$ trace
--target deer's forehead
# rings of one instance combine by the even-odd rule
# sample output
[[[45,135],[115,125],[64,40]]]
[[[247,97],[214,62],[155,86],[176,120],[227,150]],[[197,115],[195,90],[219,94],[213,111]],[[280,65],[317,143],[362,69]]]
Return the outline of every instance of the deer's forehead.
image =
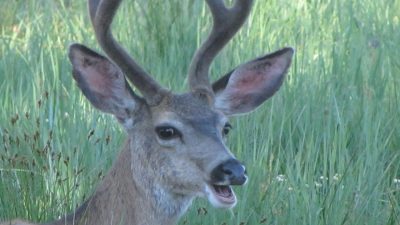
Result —
[[[227,118],[221,113],[212,108],[208,103],[197,98],[189,93],[189,94],[178,95],[174,95],[168,96],[158,108],[158,114],[161,120],[174,120],[178,121],[182,123],[188,124],[194,127],[202,128],[203,131],[206,127],[214,127],[218,125],[226,122]]]

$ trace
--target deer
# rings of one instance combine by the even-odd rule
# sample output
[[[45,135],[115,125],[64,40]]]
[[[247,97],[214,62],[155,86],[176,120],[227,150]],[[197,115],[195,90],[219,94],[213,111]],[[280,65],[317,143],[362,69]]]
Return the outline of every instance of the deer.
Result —
[[[213,19],[212,29],[207,38],[196,51],[189,67],[188,74],[189,91],[185,93],[175,93],[157,83],[127,52],[115,39],[111,30],[111,24],[122,0],[88,0],[89,13],[97,41],[107,56],[102,55],[78,43],[69,45],[68,57],[72,65],[72,75],[83,94],[95,108],[105,113],[112,114],[123,127],[127,135],[127,140],[110,170],[90,197],[74,212],[46,225],[102,225],[119,224],[142,225],[167,225],[176,224],[181,216],[185,213],[195,198],[199,197],[206,198],[212,206],[219,208],[233,208],[238,200],[231,186],[244,185],[248,179],[245,166],[231,153],[225,142],[231,126],[227,118],[251,112],[276,93],[282,84],[293,57],[294,48],[288,47],[241,64],[214,82],[210,82],[209,73],[210,65],[216,56],[243,25],[252,8],[253,0],[236,0],[231,7],[227,7],[223,0],[205,0]],[[19,220],[14,220],[3,224],[25,225],[32,224]],[[129,82],[136,87],[137,92],[133,91]]]

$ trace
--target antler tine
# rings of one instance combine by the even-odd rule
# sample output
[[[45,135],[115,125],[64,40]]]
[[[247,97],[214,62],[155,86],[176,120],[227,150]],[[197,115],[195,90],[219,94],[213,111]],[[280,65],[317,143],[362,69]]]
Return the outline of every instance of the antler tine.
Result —
[[[89,12],[96,36],[97,39],[100,45],[107,55],[118,65],[125,75],[139,90],[147,101],[156,104],[161,100],[163,94],[166,90],[163,88],[145,71],[131,58],[121,45],[117,43],[112,34],[110,27],[116,12],[122,0],[89,0],[88,3]]]
[[[237,0],[232,8],[227,8],[223,0],[206,0],[213,17],[213,27],[211,32],[207,39],[196,52],[189,68],[189,84],[192,91],[200,90],[208,92],[212,96],[213,94],[208,75],[210,65],[217,54],[228,42],[235,34],[243,24],[248,16],[252,6],[253,0]]]

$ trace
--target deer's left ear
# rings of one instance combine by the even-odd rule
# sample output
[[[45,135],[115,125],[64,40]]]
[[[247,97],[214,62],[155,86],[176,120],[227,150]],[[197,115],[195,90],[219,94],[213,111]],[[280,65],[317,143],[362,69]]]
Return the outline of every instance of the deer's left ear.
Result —
[[[294,51],[292,48],[285,48],[276,52],[256,59],[241,65],[231,72],[221,78],[212,85],[215,96],[215,107],[220,110],[228,116],[238,114],[248,113],[256,108],[275,93],[279,89],[283,82],[286,72],[290,65]]]

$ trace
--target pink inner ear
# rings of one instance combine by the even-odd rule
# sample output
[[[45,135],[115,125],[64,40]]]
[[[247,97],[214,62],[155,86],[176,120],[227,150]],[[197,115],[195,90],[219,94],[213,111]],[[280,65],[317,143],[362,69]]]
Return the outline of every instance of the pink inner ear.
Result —
[[[286,48],[276,52],[256,59],[241,65],[230,74],[227,75],[229,80],[224,89],[219,90],[216,94],[215,106],[226,114],[229,115],[239,114],[249,112],[256,108],[275,93],[281,87],[286,71],[290,65],[293,54],[293,49],[289,48]]]
[[[97,71],[100,70],[96,67],[91,67],[87,69],[85,78],[87,81],[87,82],[91,84],[91,87],[92,91],[99,92],[105,93],[108,88],[107,82],[109,85],[108,79],[102,74],[104,73]]]
[[[241,67],[236,70],[229,81],[228,88],[232,88],[240,93],[236,94],[248,94],[257,92],[258,93],[269,86],[269,84],[280,77],[282,73],[282,71],[279,67],[275,65],[276,62],[272,63],[268,61],[266,62],[259,62],[255,61]]]
[[[262,88],[263,84],[264,86],[265,79],[260,71],[253,70],[255,71],[243,71],[241,75],[239,77],[238,75],[238,80],[233,86],[234,88],[246,93],[251,92],[256,89]]]
[[[242,66],[236,70],[229,81],[228,87],[232,86],[231,87],[237,91],[239,91],[244,94],[260,93],[265,92],[265,94],[269,95],[273,94],[280,85],[280,82],[283,77],[290,62],[287,58],[283,57],[277,57],[275,58],[271,58],[261,61],[256,60]]]
[[[85,58],[81,66],[80,70],[82,70],[82,74],[87,83],[90,84],[90,89],[94,92],[106,94],[111,94],[112,90],[115,80],[118,76],[118,74],[110,63],[106,61],[101,59],[97,59]]]

